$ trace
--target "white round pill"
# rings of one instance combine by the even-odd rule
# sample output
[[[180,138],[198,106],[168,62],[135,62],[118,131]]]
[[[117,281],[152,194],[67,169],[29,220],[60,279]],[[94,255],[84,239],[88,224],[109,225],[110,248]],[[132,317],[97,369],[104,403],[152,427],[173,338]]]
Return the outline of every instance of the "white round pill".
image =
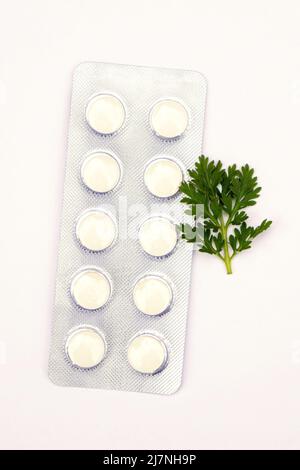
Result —
[[[81,307],[88,310],[94,310],[101,307],[109,300],[111,293],[111,284],[109,279],[105,273],[95,268],[87,268],[76,274],[71,283],[71,294],[76,304]]]
[[[103,152],[95,152],[88,156],[84,161],[81,168],[81,177],[84,184],[90,189],[99,193],[105,193],[115,188],[120,181],[121,173],[120,165],[116,158],[110,154]]]
[[[184,105],[177,101],[172,99],[165,99],[167,100],[162,100],[156,103],[153,107],[150,114],[150,123],[151,127],[156,134],[161,137],[169,139],[178,137],[182,135],[185,131],[188,125],[189,119],[188,113]]]
[[[92,209],[84,212],[78,219],[76,226],[76,235],[82,246],[92,251],[101,251],[111,246],[116,238],[116,224],[110,215],[103,211],[98,209]]]
[[[126,117],[125,108],[120,99],[111,94],[98,94],[89,100],[86,110],[86,119],[91,128],[102,134],[112,134],[119,130],[123,125]]]
[[[161,198],[174,196],[178,191],[181,183],[183,179],[183,175],[182,170],[178,164],[174,161],[168,158],[158,158],[148,164],[145,170],[144,175],[144,181],[147,188],[153,195]]]
[[[97,366],[104,358],[106,353],[106,344],[103,336],[97,329],[89,326],[85,326],[77,329],[68,336],[65,347],[67,355],[72,364],[84,369]]]
[[[147,275],[137,281],[133,290],[133,296],[134,302],[139,311],[147,315],[153,315],[151,316],[159,315],[167,311],[172,303],[173,295],[171,287],[168,282],[161,277],[156,275]]]
[[[177,241],[177,233],[175,225],[169,220],[165,217],[159,216],[153,216],[146,220],[141,226],[139,232],[139,241],[144,251],[149,254],[156,257],[165,256],[172,252],[176,245]]]
[[[148,374],[154,374],[160,371],[165,367],[168,358],[168,354],[166,346],[162,340],[154,335],[145,333],[137,336],[132,339],[129,345],[127,354],[129,363],[132,367],[132,368],[141,373]]]

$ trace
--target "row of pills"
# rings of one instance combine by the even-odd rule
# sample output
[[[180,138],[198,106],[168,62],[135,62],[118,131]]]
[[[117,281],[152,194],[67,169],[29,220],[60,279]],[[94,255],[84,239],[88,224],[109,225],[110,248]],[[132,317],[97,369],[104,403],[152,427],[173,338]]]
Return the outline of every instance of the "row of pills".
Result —
[[[104,135],[111,135],[119,131],[125,125],[126,117],[126,109],[123,100],[113,94],[100,93],[90,98],[86,108],[86,119],[90,127],[95,131]],[[149,116],[149,124],[153,132],[160,137],[166,139],[172,139],[180,137],[187,129],[189,122],[189,114],[184,104],[177,100],[173,99],[162,99],[155,103],[151,109]]]
[[[69,332],[65,345],[65,352],[70,363],[74,366],[83,369],[90,369],[99,365],[104,359],[108,351],[108,345],[104,333],[94,326],[88,325],[83,325]],[[154,374],[164,369],[168,361],[168,350],[165,341],[160,335],[147,332],[141,332],[130,339],[127,349],[127,358],[128,362],[133,369],[143,374]]]
[[[86,210],[77,218],[75,230],[76,237],[82,247],[90,251],[99,252],[111,247],[115,242],[117,238],[117,224],[115,218],[108,212],[102,209],[95,208]],[[155,257],[163,257],[169,255],[176,247],[178,236],[175,224],[165,216],[149,216],[141,225],[138,231],[138,239],[143,250],[148,254]]]
[[[96,310],[101,308],[110,300],[112,293],[112,283],[110,275],[101,269],[94,266],[81,268],[73,277],[70,289],[71,296],[76,305],[85,310]],[[160,315],[168,311],[173,301],[173,289],[170,282],[163,275],[155,274],[145,274],[136,281],[133,287],[133,301],[138,310],[144,314],[153,316]]]
[[[87,188],[97,193],[106,193],[116,188],[120,182],[122,173],[120,160],[112,153],[95,151],[88,155],[81,166],[81,179]],[[161,156],[151,160],[146,166],[144,173],[144,182],[146,187],[152,195],[161,198],[166,198],[171,197],[177,194],[181,183],[183,179],[184,170],[174,158]]]

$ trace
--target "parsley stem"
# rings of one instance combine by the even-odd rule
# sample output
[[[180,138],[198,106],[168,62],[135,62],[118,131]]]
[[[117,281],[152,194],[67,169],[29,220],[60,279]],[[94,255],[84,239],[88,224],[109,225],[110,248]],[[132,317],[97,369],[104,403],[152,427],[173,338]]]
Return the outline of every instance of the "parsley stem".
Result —
[[[231,258],[229,253],[228,238],[227,234],[228,228],[227,224],[224,223],[223,215],[222,213],[220,217],[221,231],[224,242],[224,255],[223,259],[226,267],[227,274],[232,274],[231,262]]]

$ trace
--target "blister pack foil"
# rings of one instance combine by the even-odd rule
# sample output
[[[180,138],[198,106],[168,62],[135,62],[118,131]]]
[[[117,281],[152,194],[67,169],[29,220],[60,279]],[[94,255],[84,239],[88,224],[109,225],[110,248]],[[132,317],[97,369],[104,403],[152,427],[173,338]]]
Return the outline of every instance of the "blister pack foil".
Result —
[[[151,162],[159,158],[173,160],[181,168],[184,176],[201,152],[206,94],[206,81],[200,73],[192,71],[100,63],[82,63],[74,70],[63,205],[56,285],[53,329],[49,365],[49,376],[54,383],[64,386],[122,390],[163,394],[173,394],[181,385],[189,295],[193,246],[178,238],[176,245],[166,256],[154,256],[146,252],[141,245],[139,234],[144,223],[154,217],[179,223],[183,210],[179,194],[169,197],[157,197],[151,193],[145,183],[145,170]],[[149,315],[141,312],[134,301],[133,292],[137,282],[146,276],[154,276],[166,281],[172,292],[170,304],[160,315]],[[115,227],[114,239],[107,248],[100,250],[89,249],[83,246],[78,235],[78,219],[91,211],[108,214]],[[85,184],[83,172],[84,165],[90,155],[105,153],[112,156],[118,164],[120,172],[117,184],[107,192],[97,192]],[[164,358],[160,366],[152,373],[135,370],[128,358],[130,344],[139,334],[158,339],[164,347]],[[188,124],[182,134],[173,138],[160,135],[157,131],[161,121],[153,127],[151,115],[156,104],[168,100],[183,104],[188,116]],[[110,132],[111,126],[109,120],[102,125],[109,132],[100,132],[92,126],[87,109],[93,98],[100,96],[114,96],[122,105],[124,113],[123,122],[116,131]],[[82,308],[73,296],[74,280],[84,270],[104,274],[108,289],[92,300],[88,308]],[[72,345],[75,333],[86,329],[102,336],[102,343],[82,359],[86,367],[79,366],[71,360],[70,351],[76,355],[82,344],[80,336]],[[105,298],[106,293],[109,298],[98,308],[92,303]],[[86,341],[95,341],[94,335],[90,333]],[[90,360],[97,362],[98,357],[100,363],[89,367]],[[135,348],[132,352],[135,360],[139,350]],[[113,108],[114,104],[110,100],[107,107]]]

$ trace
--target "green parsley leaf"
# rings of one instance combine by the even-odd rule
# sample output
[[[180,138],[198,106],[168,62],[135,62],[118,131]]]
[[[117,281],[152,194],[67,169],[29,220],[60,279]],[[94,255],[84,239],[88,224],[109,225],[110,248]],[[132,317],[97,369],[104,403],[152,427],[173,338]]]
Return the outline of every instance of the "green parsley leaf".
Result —
[[[257,178],[254,174],[254,169],[247,164],[239,168],[234,164],[225,169],[220,161],[215,162],[202,155],[195,164],[193,169],[188,170],[189,179],[181,183],[180,190],[183,195],[181,202],[188,206],[186,213],[192,217],[193,225],[186,223],[180,225],[181,237],[188,242],[197,244],[199,251],[204,252],[218,256],[225,264],[228,275],[232,273],[231,260],[240,252],[251,248],[252,243],[255,238],[270,227],[272,221],[265,219],[256,228],[247,224],[248,217],[245,208],[255,205],[262,189],[257,184]],[[202,217],[197,216],[197,209],[200,205],[204,207]]]

